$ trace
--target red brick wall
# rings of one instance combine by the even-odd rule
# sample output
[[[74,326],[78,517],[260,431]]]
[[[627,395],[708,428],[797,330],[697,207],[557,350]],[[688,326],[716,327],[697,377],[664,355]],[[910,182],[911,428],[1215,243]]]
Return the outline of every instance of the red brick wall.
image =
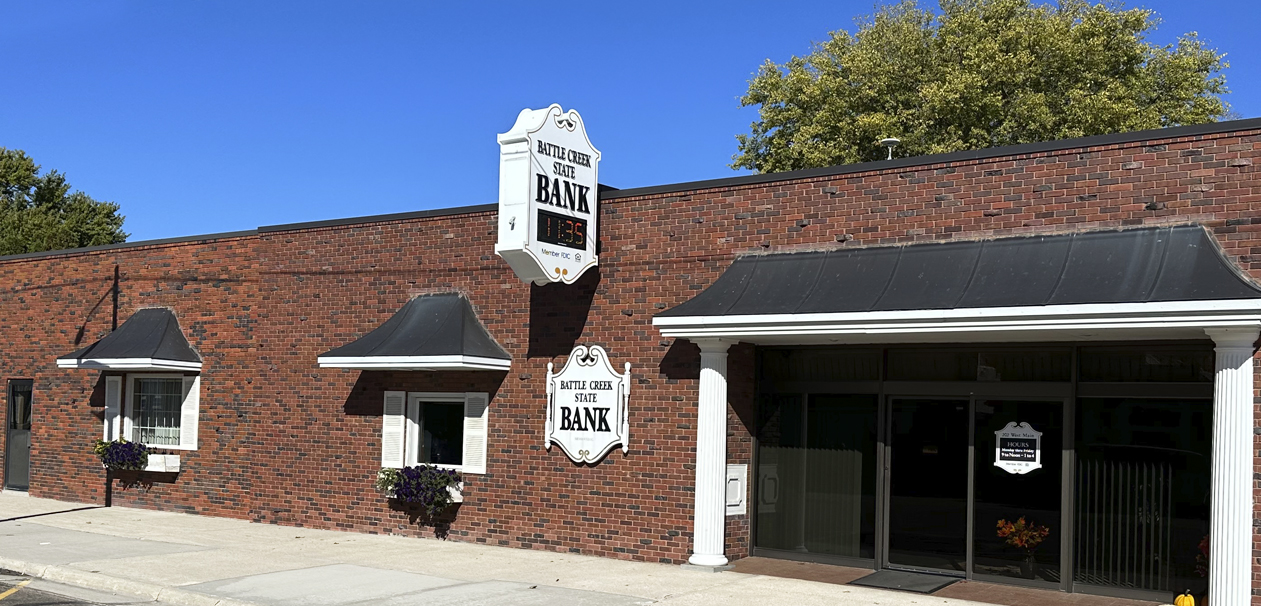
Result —
[[[104,477],[86,447],[100,432],[100,408],[88,403],[100,373],[56,370],[52,358],[73,350],[77,327],[87,319],[86,344],[108,330],[108,305],[89,313],[108,289],[114,262],[123,268],[123,317],[141,305],[170,305],[207,363],[203,378],[201,450],[187,455],[177,482],[118,494],[118,504],[244,517],[262,522],[429,536],[435,530],[412,525],[406,512],[391,510],[371,486],[379,465],[381,400],[384,389],[491,392],[488,474],[466,477],[465,501],[447,531],[452,539],[652,561],[681,562],[690,547],[698,352],[692,344],[664,339],[651,324],[653,314],[686,301],[714,280],[737,254],[1192,222],[1207,225],[1237,265],[1261,279],[1261,184],[1255,173],[1260,130],[684,192],[609,199],[602,204],[601,267],[573,286],[524,284],[494,254],[493,212],[264,233],[248,238],[0,262],[5,290],[0,292],[1,366],[5,376],[36,378],[36,428],[32,495],[100,502]],[[491,334],[514,358],[509,373],[392,373],[318,369],[315,357],[378,326],[414,294],[451,290],[466,293]],[[560,363],[575,343],[603,345],[616,365],[632,363],[630,453],[613,452],[597,466],[574,465],[557,449],[543,449],[544,381],[548,361]],[[748,463],[752,456],[753,348],[740,344],[730,351],[729,460]],[[748,555],[748,516],[728,518],[728,557]]]
[[[0,347],[0,379],[34,378],[31,460],[31,495],[72,501],[103,502],[106,477],[90,445],[102,436],[104,384],[102,372],[58,369],[54,359],[96,341],[110,331],[113,318],[112,290],[115,264],[119,267],[119,324],[141,307],[164,306],[175,309],[185,336],[203,357],[199,451],[181,453],[182,472],[175,483],[156,482],[149,490],[115,488],[114,504],[238,517],[247,516],[251,478],[246,469],[247,454],[240,415],[250,397],[253,362],[253,318],[256,271],[252,239],[240,238],[201,243],[151,246],[103,252],[0,262]]]

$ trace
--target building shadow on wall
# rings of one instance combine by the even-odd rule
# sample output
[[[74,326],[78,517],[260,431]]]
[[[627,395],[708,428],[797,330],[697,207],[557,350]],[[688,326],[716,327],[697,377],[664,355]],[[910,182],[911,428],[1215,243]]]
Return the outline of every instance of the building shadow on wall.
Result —
[[[601,279],[599,267],[588,270],[578,281],[571,285],[556,283],[540,286],[531,284],[528,357],[555,357],[569,354],[583,333],[595,293]]]
[[[659,371],[671,383],[683,380],[698,380],[700,373],[700,350],[696,345],[685,339],[674,339],[666,353],[659,364]]]
[[[753,345],[741,343],[731,346],[728,352],[728,400],[731,409],[751,436],[756,430],[756,349]],[[699,389],[700,367],[700,350],[696,345],[684,339],[675,339],[659,364],[659,371],[666,379],[667,384],[676,384],[682,381],[695,381],[693,390]],[[692,390],[692,396],[684,396],[684,405],[694,408],[697,404],[695,399],[699,394]]]
[[[104,423],[105,405],[105,394],[106,376],[103,372],[98,374],[97,380],[92,390],[88,396],[86,404],[89,408],[93,409],[93,416],[98,423]]]
[[[384,391],[464,393],[462,392],[484,392],[489,394],[492,403],[507,375],[507,371],[387,371],[363,370],[359,375],[343,405],[344,414],[355,416],[382,416]]]

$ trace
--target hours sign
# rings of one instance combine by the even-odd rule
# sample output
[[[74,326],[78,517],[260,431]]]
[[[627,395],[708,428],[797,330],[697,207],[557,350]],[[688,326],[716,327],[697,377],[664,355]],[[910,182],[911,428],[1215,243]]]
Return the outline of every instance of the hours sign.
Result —
[[[1026,422],[1010,422],[1002,429],[995,431],[996,441],[995,461],[994,465],[1012,474],[1025,474],[1042,467],[1040,460],[1042,432],[1036,431]]]
[[[574,461],[580,463],[596,463],[620,443],[624,454],[628,451],[629,422],[627,405],[630,382],[630,364],[626,362],[624,374],[618,374],[610,364],[606,352],[599,346],[576,346],[559,373],[553,373],[553,364],[548,364],[547,396],[548,400],[545,430],[545,447],[549,449],[555,443]]]
[[[499,221],[496,251],[523,280],[540,284],[551,282],[573,283],[588,269],[597,265],[598,180],[597,171],[600,154],[588,140],[581,116],[572,109],[566,112],[555,104],[545,109],[522,111],[510,131],[499,136],[500,156]]]

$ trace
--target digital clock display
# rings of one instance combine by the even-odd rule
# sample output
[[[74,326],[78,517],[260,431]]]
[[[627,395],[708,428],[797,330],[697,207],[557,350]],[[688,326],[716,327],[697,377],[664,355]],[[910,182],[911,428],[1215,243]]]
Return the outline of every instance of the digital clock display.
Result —
[[[580,250],[587,250],[587,221],[565,216],[539,209],[537,225],[537,240],[543,242]]]

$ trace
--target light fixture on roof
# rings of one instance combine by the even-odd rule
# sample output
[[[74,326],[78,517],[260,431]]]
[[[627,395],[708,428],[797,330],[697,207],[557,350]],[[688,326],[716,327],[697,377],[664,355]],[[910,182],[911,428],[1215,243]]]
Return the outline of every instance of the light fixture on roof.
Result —
[[[889,137],[891,138],[885,138],[880,141],[880,144],[888,149],[888,155],[887,160],[892,160],[893,149],[900,144],[900,139]]]

